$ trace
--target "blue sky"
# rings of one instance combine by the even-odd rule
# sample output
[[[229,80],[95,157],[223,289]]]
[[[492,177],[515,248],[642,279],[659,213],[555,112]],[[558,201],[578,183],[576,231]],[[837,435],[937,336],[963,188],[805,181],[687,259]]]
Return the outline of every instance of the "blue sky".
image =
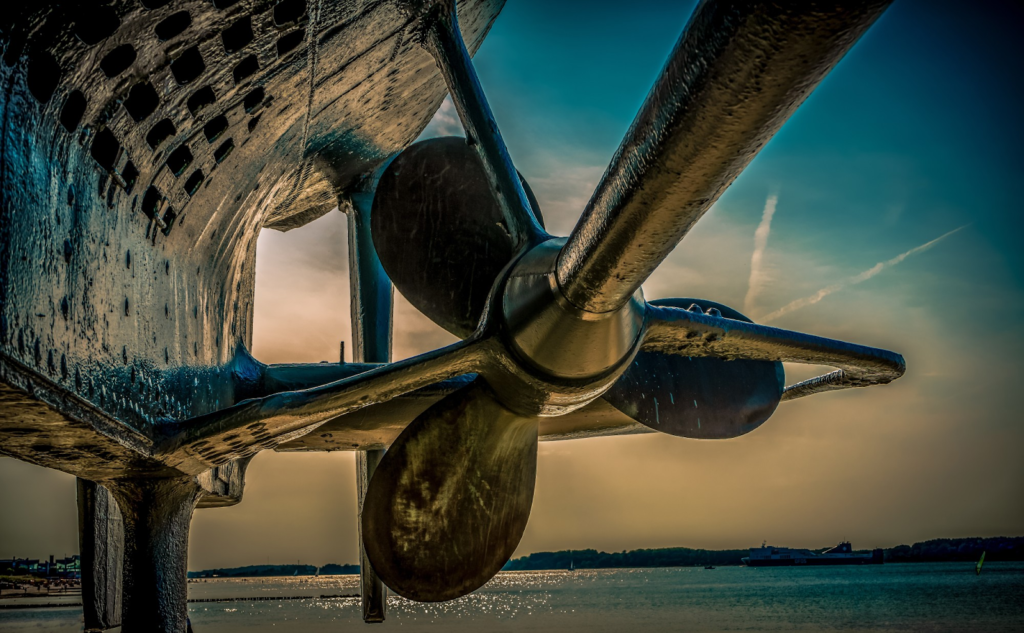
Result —
[[[780,545],[820,547],[849,537],[856,547],[886,547],[936,537],[1024,534],[1024,433],[1017,394],[1024,351],[1024,249],[1020,249],[1024,71],[1024,9],[1012,3],[899,0],[852,50],[645,285],[646,297],[701,296],[745,309],[756,320],[829,287],[839,290],[772,320],[772,325],[894,349],[907,356],[908,374],[888,387],[817,396],[785,405],[758,431],[731,441],[701,442],[656,435],[542,444],[534,514],[519,552],[590,547],[612,550],[658,546],[747,547],[766,539]],[[572,227],[692,11],[694,2],[590,2],[510,0],[476,57],[478,72],[514,160],[538,195],[550,232],[566,235]],[[193,524],[190,569],[276,560],[352,562],[355,556],[354,465],[350,454],[270,454],[257,457],[250,468],[245,501],[237,507],[197,512]],[[334,361],[339,339],[349,339],[343,215],[334,212],[302,230],[262,233],[258,249],[254,353],[266,362]],[[452,340],[399,298],[396,308],[395,356],[423,352]],[[448,104],[428,127],[428,135],[458,131]],[[865,278],[864,272],[960,227],[959,231]],[[752,258],[759,224],[764,241],[751,294]],[[74,485],[69,477],[61,489],[72,522]],[[809,375],[808,368],[787,367],[791,382]],[[775,198],[770,225],[762,225],[767,202]],[[51,537],[73,543],[73,533]]]
[[[830,251],[827,241],[841,237],[848,247],[840,254],[845,259],[878,259],[968,222],[1004,259],[1018,282],[1022,255],[1009,228],[1020,221],[1011,184],[1020,176],[1022,131],[1019,121],[1024,61],[1019,40],[1022,9],[1003,3],[904,2],[897,2],[823,83],[723,198],[721,203],[753,209],[761,207],[766,191],[778,189],[787,203],[778,218],[779,229],[800,233],[804,245]],[[619,3],[509,2],[476,61],[517,166],[530,178],[562,165],[604,168],[696,3],[633,2],[625,13]]]

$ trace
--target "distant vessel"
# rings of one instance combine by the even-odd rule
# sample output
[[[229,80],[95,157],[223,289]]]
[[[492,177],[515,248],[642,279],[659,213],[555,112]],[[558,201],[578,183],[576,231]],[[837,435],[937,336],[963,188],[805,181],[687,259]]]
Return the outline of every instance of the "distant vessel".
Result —
[[[826,565],[883,564],[883,549],[875,549],[869,554],[862,554],[854,553],[850,543],[845,541],[821,554],[805,549],[794,549],[762,545],[760,548],[750,548],[750,556],[742,559],[743,563],[751,567],[762,566]]]

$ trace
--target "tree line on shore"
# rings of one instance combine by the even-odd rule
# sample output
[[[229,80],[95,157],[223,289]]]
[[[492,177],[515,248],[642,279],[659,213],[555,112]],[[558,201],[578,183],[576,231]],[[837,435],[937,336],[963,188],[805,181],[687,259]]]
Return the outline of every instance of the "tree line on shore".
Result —
[[[678,548],[642,549],[609,553],[592,549],[539,552],[511,560],[504,567],[504,571],[523,571],[568,569],[625,568],[741,565],[741,559],[749,554],[749,549],[717,550]],[[994,537],[986,538],[938,539],[884,549],[884,558],[886,563],[975,561],[986,551],[986,561],[1024,561],[1024,537]],[[352,564],[329,564],[322,566],[291,564],[287,565],[253,565],[243,567],[213,569],[187,573],[190,578],[235,577],[312,576],[318,571],[322,575],[357,574],[360,566]],[[811,551],[822,552],[830,547],[825,547]]]
[[[613,553],[599,552],[594,549],[536,553],[509,561],[502,569],[509,571],[568,569],[572,566],[577,569],[740,565],[743,558],[749,555],[749,549],[737,550],[711,550],[683,548],[643,549]],[[987,561],[1024,561],[1024,537],[994,537],[989,538],[935,539],[909,545],[902,545],[884,550],[884,560],[891,563],[976,561],[984,550]],[[810,550],[821,553],[832,546]]]
[[[232,568],[221,568],[188,572],[188,579],[223,577],[227,578],[289,576],[311,576],[316,574],[318,569],[321,575],[334,575],[355,574],[359,573],[359,565],[347,564],[342,565],[330,563],[319,567],[312,565],[292,564],[278,565],[274,564],[254,565]]]

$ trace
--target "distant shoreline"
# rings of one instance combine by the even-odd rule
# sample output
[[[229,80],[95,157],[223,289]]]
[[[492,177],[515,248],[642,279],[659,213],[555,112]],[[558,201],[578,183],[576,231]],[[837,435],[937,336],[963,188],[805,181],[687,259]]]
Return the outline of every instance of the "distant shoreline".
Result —
[[[352,564],[341,565],[332,563],[321,566],[297,564],[277,565],[255,565],[233,568],[222,568],[198,571],[188,571],[189,580],[215,578],[256,578],[298,576],[302,577],[313,576],[318,573],[322,575],[343,575],[359,573],[359,566]]]
[[[504,567],[504,571],[535,571],[573,568],[578,569],[652,568],[663,567],[720,566],[742,566],[742,558],[749,555],[749,549],[737,550],[712,550],[681,548],[631,550],[615,553],[598,552],[594,549],[536,553],[509,561]],[[993,537],[987,538],[938,539],[884,549],[884,563],[939,562],[961,562],[976,561],[984,550],[989,561],[1024,561],[1024,537]],[[821,552],[829,548],[820,548],[812,551]],[[860,550],[867,554],[871,550]]]
[[[749,549],[715,550],[680,548],[642,549],[611,553],[589,549],[552,552],[539,552],[511,560],[503,567],[503,571],[536,571],[578,569],[603,569],[713,566],[739,566],[743,557],[749,555]],[[976,561],[985,550],[987,561],[1024,561],[1024,537],[936,539],[884,549],[885,563],[942,562],[963,562]],[[268,565],[222,568],[187,572],[190,579],[271,577],[284,576],[314,576],[318,570],[321,575],[359,574],[359,566],[331,564],[318,567],[314,565]],[[819,552],[829,548],[817,548]]]

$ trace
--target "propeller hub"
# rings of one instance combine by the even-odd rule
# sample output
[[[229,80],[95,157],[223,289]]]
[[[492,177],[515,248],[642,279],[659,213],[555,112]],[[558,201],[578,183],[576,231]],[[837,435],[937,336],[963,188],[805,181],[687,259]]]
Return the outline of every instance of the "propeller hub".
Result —
[[[643,327],[645,304],[642,291],[638,289],[626,304],[613,311],[598,313],[581,310],[566,299],[558,285],[555,268],[559,253],[565,242],[565,238],[555,238],[542,243],[523,256],[512,271],[507,281],[502,299],[502,313],[507,334],[515,354],[534,370],[557,381],[596,381],[617,376],[637,351]]]

